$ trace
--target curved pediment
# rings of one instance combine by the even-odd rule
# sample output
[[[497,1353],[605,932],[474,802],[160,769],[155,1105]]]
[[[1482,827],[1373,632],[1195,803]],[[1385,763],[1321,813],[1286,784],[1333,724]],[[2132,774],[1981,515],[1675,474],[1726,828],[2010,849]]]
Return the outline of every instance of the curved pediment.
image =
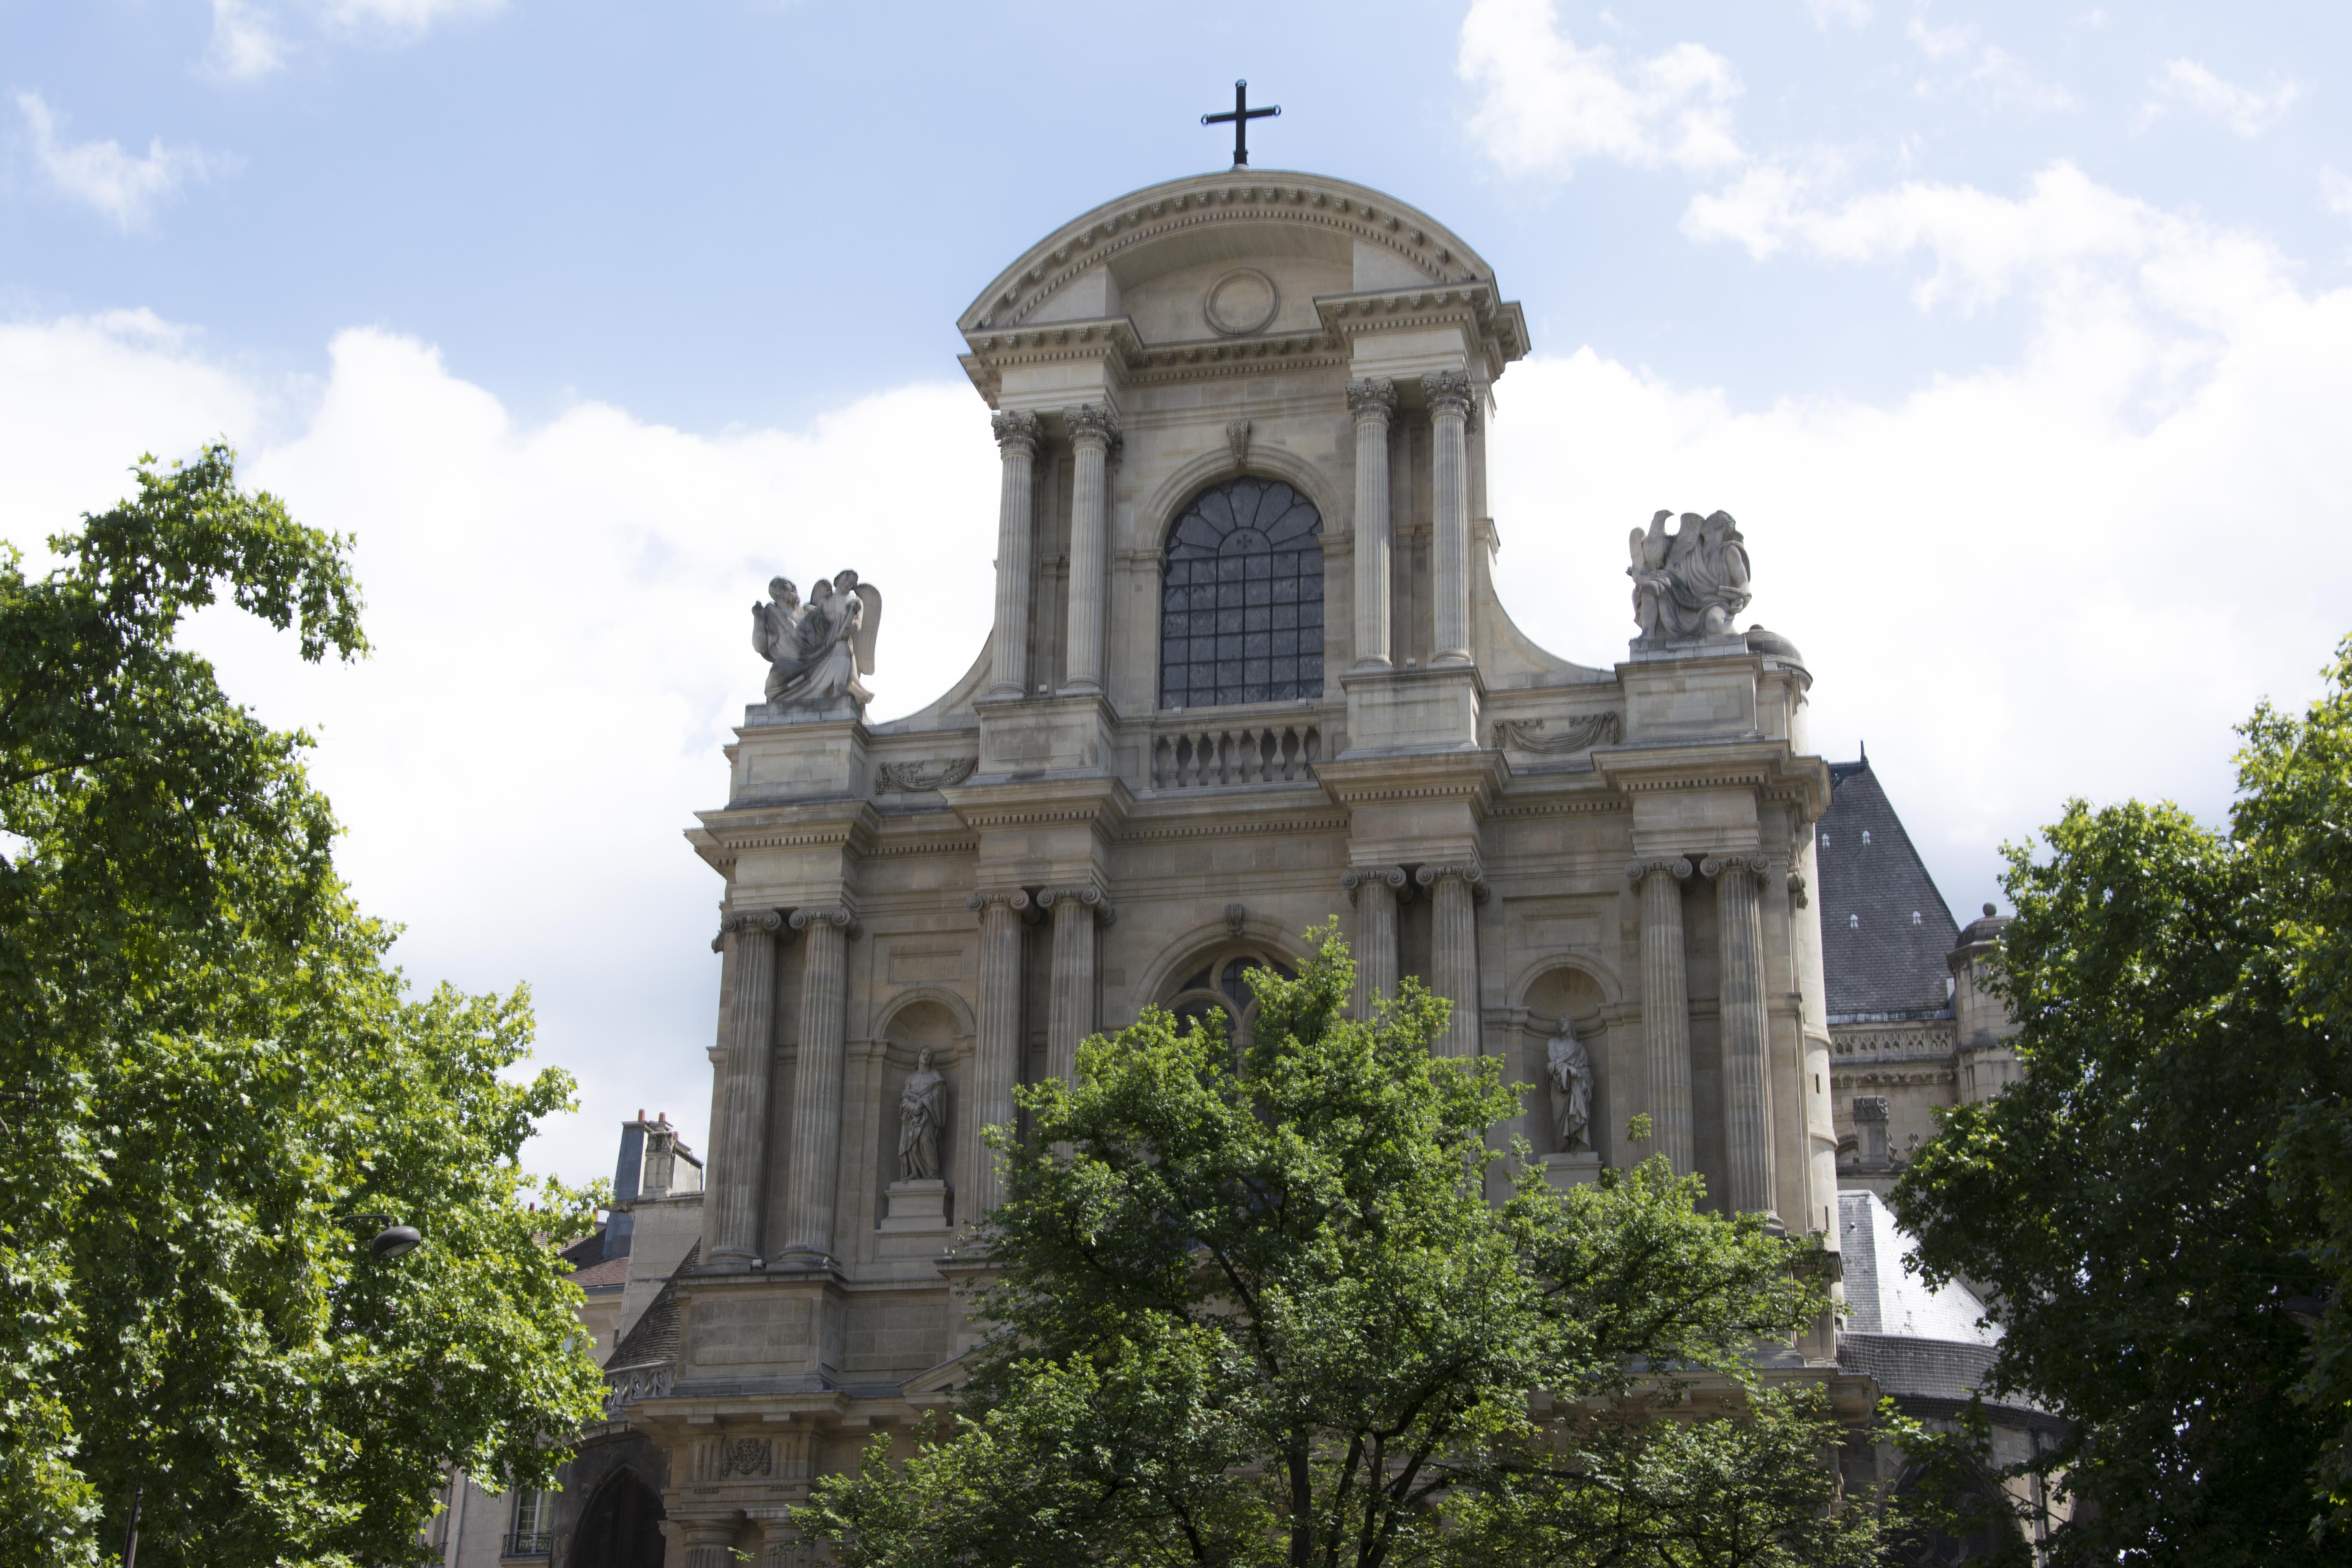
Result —
[[[1493,271],[1458,237],[1419,211],[1374,190],[1327,177],[1285,172],[1237,170],[1169,182],[1133,192],[1079,216],[1037,243],[988,285],[958,321],[965,333],[1129,317],[1140,341],[1151,342],[1312,329],[1315,298],[1468,282],[1494,285]],[[1264,276],[1271,289],[1237,274]],[[1226,284],[1215,303],[1207,292]]]

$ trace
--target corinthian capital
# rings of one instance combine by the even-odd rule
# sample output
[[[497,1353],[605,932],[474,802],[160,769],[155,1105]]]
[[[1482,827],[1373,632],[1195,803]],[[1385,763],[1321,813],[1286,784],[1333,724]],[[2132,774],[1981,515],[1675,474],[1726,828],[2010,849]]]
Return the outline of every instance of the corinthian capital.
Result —
[[[1097,442],[1108,451],[1118,444],[1121,433],[1118,418],[1107,406],[1099,405],[1085,405],[1064,410],[1064,418],[1073,447]]]
[[[1626,869],[1628,879],[1638,885],[1654,874],[1668,875],[1678,880],[1687,879],[1694,872],[1690,859],[1681,857],[1638,859],[1628,862]]]
[[[814,924],[830,924],[842,930],[847,937],[854,938],[860,934],[861,927],[851,910],[840,906],[797,907],[789,917],[789,924],[793,931],[803,931]]]
[[[1472,413],[1473,398],[1472,384],[1465,374],[1457,371],[1428,374],[1422,378],[1422,388],[1425,403],[1433,417],[1452,414],[1468,419]]]
[[[1392,413],[1396,399],[1395,386],[1392,380],[1386,378],[1367,378],[1347,383],[1346,393],[1350,412],[1358,421],[1375,416],[1386,420]]]
[[[998,412],[992,416],[992,426],[1001,452],[1006,456],[1034,457],[1040,437],[1041,422],[1034,413],[1013,410]]]

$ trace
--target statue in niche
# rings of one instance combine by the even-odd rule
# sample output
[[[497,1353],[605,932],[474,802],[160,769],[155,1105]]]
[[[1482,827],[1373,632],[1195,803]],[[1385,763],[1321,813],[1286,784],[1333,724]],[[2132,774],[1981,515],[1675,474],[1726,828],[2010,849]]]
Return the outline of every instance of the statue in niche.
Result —
[[[1647,530],[1633,529],[1630,537],[1634,611],[1640,644],[1661,644],[1730,634],[1733,620],[1749,603],[1750,563],[1734,518],[1720,510],[1702,519],[1696,513],[1683,513],[1678,530],[1670,536],[1664,530],[1671,510],[1658,510]]]
[[[898,1180],[904,1181],[938,1180],[940,1176],[940,1151],[947,1113],[947,1079],[935,1067],[933,1051],[926,1047],[920,1052],[917,1070],[905,1081],[899,1103]]]
[[[1588,1049],[1576,1034],[1571,1019],[1562,1015],[1558,1032],[1548,1047],[1548,1072],[1559,1152],[1567,1153],[1591,1152],[1589,1137],[1594,1073]]]
[[[862,714],[869,694],[856,678],[874,669],[874,651],[881,609],[881,595],[853,571],[844,571],[830,581],[819,579],[804,605],[793,581],[780,576],[770,581],[770,601],[753,605],[753,647],[771,666],[764,699],[772,709]]]

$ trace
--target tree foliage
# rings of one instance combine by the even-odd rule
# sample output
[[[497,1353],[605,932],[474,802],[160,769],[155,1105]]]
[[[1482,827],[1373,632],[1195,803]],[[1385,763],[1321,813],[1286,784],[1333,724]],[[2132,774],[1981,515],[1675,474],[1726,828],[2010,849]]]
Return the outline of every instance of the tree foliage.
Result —
[[[11,837],[0,866],[0,1558],[61,1564],[112,1560],[137,1496],[142,1564],[381,1563],[406,1556],[446,1465],[542,1481],[601,1391],[546,1235],[584,1228],[586,1195],[528,1183],[516,1159],[535,1121],[569,1100],[563,1074],[506,1081],[530,1040],[527,997],[410,996],[384,957],[393,933],[359,914],[332,868],[333,816],[299,765],[305,736],[271,730],[224,695],[208,663],[175,641],[187,615],[223,599],[295,636],[304,658],[364,651],[345,541],[299,525],[274,498],[240,491],[226,447],[181,467],[141,463],[135,497],[49,542],[61,564],[34,579],[13,550],[0,563],[0,820]],[[370,1261],[376,1215],[416,1225],[427,1245],[388,1265]]]
[[[1501,1203],[1488,1201],[1492,1130],[1518,1109],[1493,1058],[1468,1064],[1432,1057],[1447,1009],[1412,983],[1369,1024],[1344,1016],[1353,972],[1333,926],[1295,982],[1258,970],[1256,1039],[1239,1063],[1221,1033],[1150,1010],[1133,1027],[1081,1047],[1077,1087],[1050,1081],[1022,1091],[1031,1135],[992,1134],[1006,1163],[1006,1201],[987,1220],[991,1283],[977,1305],[995,1332],[976,1352],[953,1429],[930,1431],[901,1462],[880,1439],[857,1475],[825,1481],[803,1518],[855,1568],[954,1564],[1845,1564],[1880,1561],[1886,1522],[1872,1507],[1840,1504],[1832,1453],[1848,1436],[1818,1395],[1767,1386],[1752,1362],[1759,1341],[1784,1342],[1823,1309],[1820,1252],[1699,1209],[1700,1185],[1655,1160],[1560,1196],[1527,1161]]]
[[[2039,847],[2011,847],[2004,884],[2018,907],[2000,953],[2025,1076],[1996,1102],[1956,1108],[1898,1185],[1893,1203],[1936,1278],[1965,1274],[1991,1286],[2005,1334],[1994,1370],[1996,1386],[2039,1396],[2076,1426],[2038,1466],[2088,1507],[2060,1535],[2062,1560],[2214,1565],[2341,1563],[2352,1540],[2352,640],[2345,644],[2323,699],[2299,718],[2263,705],[2242,731],[2238,800],[2227,833],[2206,828],[2172,805],[2072,804]]]

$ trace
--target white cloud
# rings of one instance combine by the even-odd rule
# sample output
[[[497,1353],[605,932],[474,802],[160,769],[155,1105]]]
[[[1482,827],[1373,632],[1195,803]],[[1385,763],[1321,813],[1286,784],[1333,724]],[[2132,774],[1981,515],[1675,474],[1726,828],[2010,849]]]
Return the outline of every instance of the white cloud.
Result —
[[[748,608],[779,569],[802,580],[855,566],[884,594],[874,718],[911,710],[944,692],[980,650],[991,614],[997,461],[983,408],[966,385],[912,385],[853,403],[806,428],[696,437],[589,404],[541,424],[524,423],[416,342],[371,331],[339,335],[323,384],[282,387],[225,368],[149,315],[0,326],[0,517],[23,546],[124,492],[123,470],[142,447],[173,457],[222,432],[241,444],[244,479],[279,493],[304,521],[354,534],[374,656],[353,668],[301,667],[283,639],[228,612],[207,615],[193,635],[221,663],[227,689],[278,724],[307,726],[322,742],[310,764],[349,829],[339,859],[370,911],[408,924],[396,956],[420,985],[446,977],[477,991],[530,981],[541,1021],[540,1054],[580,1076],[585,1110],[552,1131],[530,1158],[579,1178],[610,1171],[616,1121],[638,1109],[665,1110],[703,1147],[718,963],[707,950],[721,884],[680,838],[698,810],[724,803],[727,773],[720,749],[765,673],[750,646]]]
[[[1671,164],[1696,171],[1737,164],[1743,156],[1731,131],[1731,106],[1741,87],[1727,59],[1695,43],[1680,43],[1647,59],[1624,59],[1607,45],[1580,49],[1561,27],[1550,0],[1476,0],[1463,21],[1456,73],[1482,95],[1469,129],[1483,150],[1510,173],[1567,175],[1579,161],[1603,157],[1635,165]]]
[[[447,18],[490,14],[502,8],[505,0],[312,0],[315,5],[330,21],[346,26],[373,26],[410,33],[420,32]]]
[[[16,94],[35,163],[58,192],[108,216],[126,232],[143,227],[162,203],[177,195],[189,181],[204,182],[237,165],[235,159],[191,146],[168,146],[157,137],[144,157],[131,155],[114,140],[72,143],[62,140],[62,119],[36,93],[26,91]]]
[[[2021,59],[1998,46],[1981,42],[1976,26],[1963,24],[1944,27],[1929,26],[1923,14],[1915,14],[1907,24],[1906,34],[1914,45],[1930,62],[1949,63],[1949,71],[1943,79],[1919,80],[1915,89],[1919,97],[1931,99],[1957,94],[1975,99],[1990,107],[2017,106],[2050,110],[2074,108],[2076,100],[2064,86],[2038,78]]]
[[[2319,177],[2322,204],[2330,211],[2341,216],[2352,216],[2352,179],[2331,167],[2322,169]]]
[[[200,69],[217,79],[236,82],[256,80],[274,73],[285,66],[289,47],[279,29],[276,16],[251,0],[213,0],[213,29]]]
[[[2151,89],[2165,102],[2185,106],[2215,118],[2243,139],[2255,137],[2283,117],[2301,95],[2301,89],[2294,83],[2277,84],[2265,92],[2245,88],[2221,78],[2199,62],[2183,58],[2172,60],[2151,82]],[[2150,119],[2160,113],[2164,104],[2151,101],[2147,111]]]
[[[1834,22],[1857,29],[1865,26],[1873,16],[1873,7],[1869,0],[1806,0],[1807,6],[1817,26],[1826,29]]]
[[[2352,475],[2332,458],[2352,409],[2352,289],[2304,293],[2292,263],[2258,239],[2151,207],[2056,165],[2011,199],[1962,187],[1920,185],[1820,206],[1773,170],[1752,175],[1737,214],[1695,206],[1699,230],[1853,266],[1929,258],[1936,270],[1921,304],[2010,296],[2032,310],[2030,345],[2018,363],[1951,377],[1885,403],[1825,397],[1742,410],[1714,389],[1675,384],[1584,351],[1514,366],[1493,437],[1493,509],[1506,542],[1502,590],[1528,630],[1571,657],[1607,665],[1630,630],[1621,540],[1657,507],[1732,510],[1748,534],[1757,567],[1756,619],[1795,639],[1812,664],[1815,749],[1849,758],[1863,740],[1957,909],[1994,894],[1992,847],[2054,818],[2065,795],[2172,797],[2215,816],[2227,805],[2233,724],[2263,695],[2301,701],[2352,616],[2340,587],[2352,578]]]
[[[1923,15],[1915,15],[1907,24],[1906,35],[1915,46],[1931,59],[1941,59],[1967,54],[1974,48],[1978,34],[1974,26],[1966,24],[1939,28],[1929,26]]]

